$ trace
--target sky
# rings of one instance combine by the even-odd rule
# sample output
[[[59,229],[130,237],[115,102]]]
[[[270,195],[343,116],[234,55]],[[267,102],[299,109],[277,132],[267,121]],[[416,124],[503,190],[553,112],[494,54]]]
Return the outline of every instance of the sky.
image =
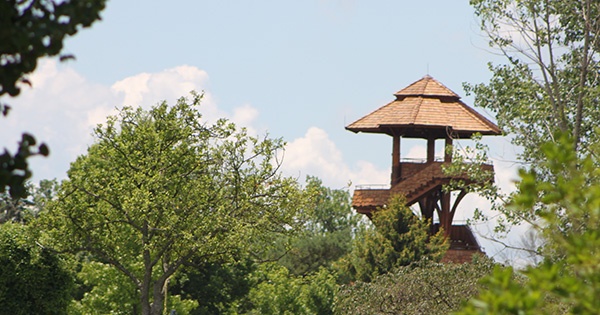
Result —
[[[51,154],[48,158],[35,157],[31,162],[35,181],[48,178],[65,179],[69,165],[93,143],[92,128],[124,105],[148,108],[162,101],[172,102],[194,90],[206,93],[200,110],[208,122],[224,117],[248,128],[251,134],[284,139],[287,143],[282,171],[301,180],[308,175],[318,176],[328,187],[351,189],[360,184],[388,184],[391,170],[391,138],[385,135],[353,133],[345,130],[345,126],[393,100],[393,93],[428,74],[463,97],[465,103],[473,105],[473,97],[465,95],[462,83],[485,83],[491,76],[487,62],[503,62],[490,48],[468,1],[427,0],[423,1],[378,0],[374,1],[345,0],[255,1],[228,0],[224,1],[188,0],[156,1],[109,0],[100,21],[67,40],[63,52],[76,55],[76,60],[61,63],[54,59],[43,59],[29,79],[34,87],[24,87],[20,96],[6,101],[13,105],[10,115],[1,121],[0,145],[13,149],[22,131],[30,132],[50,146]],[[483,141],[489,145],[496,172],[496,180],[505,191],[513,190],[516,177],[515,148],[505,136]],[[409,140],[402,143],[402,157],[425,158],[425,141]],[[482,198],[471,197],[462,201],[456,220],[466,220],[476,207],[487,208]],[[486,252],[498,251],[496,245],[485,243]],[[476,107],[480,113],[494,121],[493,114]],[[480,234],[489,232],[490,226],[478,226]],[[460,141],[461,146],[468,146],[470,141]]]

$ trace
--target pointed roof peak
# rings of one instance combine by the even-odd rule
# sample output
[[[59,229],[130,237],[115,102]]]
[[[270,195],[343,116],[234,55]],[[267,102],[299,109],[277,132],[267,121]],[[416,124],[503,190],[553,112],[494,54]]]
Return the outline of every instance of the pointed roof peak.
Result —
[[[422,78],[414,82],[405,88],[393,94],[398,97],[415,96],[432,97],[430,96],[445,97],[450,97],[460,99],[458,95],[435,79],[428,74]]]
[[[413,138],[446,137],[449,129],[461,138],[468,138],[474,133],[478,132],[484,135],[500,135],[501,131],[498,126],[462,102],[459,96],[431,76],[427,75],[394,94],[397,99],[365,116],[346,127],[346,129],[355,132],[383,133],[387,134]]]

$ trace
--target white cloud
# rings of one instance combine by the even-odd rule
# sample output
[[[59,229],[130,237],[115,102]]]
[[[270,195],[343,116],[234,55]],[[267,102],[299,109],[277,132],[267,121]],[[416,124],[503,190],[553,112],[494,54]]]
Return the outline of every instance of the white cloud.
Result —
[[[186,65],[183,65],[156,73],[143,73],[132,76],[119,81],[113,84],[111,88],[116,94],[121,95],[124,99],[123,105],[132,106],[140,106],[147,108],[165,100],[170,104],[175,102],[178,98],[189,95],[190,91],[195,90],[198,92],[202,92],[208,80],[208,74],[204,71],[195,67]],[[210,107],[213,111],[215,106],[209,93],[205,93],[203,106]]]
[[[0,136],[0,142],[10,150],[15,150],[17,146],[11,145],[20,138],[20,134],[25,131],[33,134],[38,141],[48,143],[51,155],[47,158],[36,157],[31,160],[32,168],[37,179],[57,177],[63,177],[69,163],[85,150],[86,146],[91,142],[91,133],[93,125],[99,120],[98,115],[108,112],[121,101],[108,87],[92,83],[69,67],[60,64],[53,60],[43,60],[36,71],[29,78],[32,83],[32,88],[25,87],[17,98],[4,100],[14,106],[8,117],[0,122],[9,126]]]
[[[322,180],[325,185],[334,188],[344,188],[350,181],[354,184],[376,184],[387,183],[389,180],[389,170],[379,170],[376,166],[371,163],[363,161],[359,161],[351,168],[345,163],[341,152],[329,137],[325,131],[316,127],[310,127],[303,137],[295,139],[286,146],[285,154],[283,164],[284,172],[289,175],[298,177],[302,180],[307,175],[312,175],[317,176]]]
[[[249,134],[253,136],[258,136],[259,132],[255,126],[253,126],[257,117],[260,115],[257,109],[248,104],[245,104],[239,107],[238,107],[233,110],[233,115],[230,120],[238,126],[242,126],[246,127]]]
[[[107,116],[116,113],[116,109],[125,106],[140,106],[147,108],[163,100],[172,103],[179,97],[189,95],[190,90],[203,91],[209,78],[205,71],[191,66],[181,66],[155,73],[143,73],[122,79],[109,86],[94,83],[89,81],[67,65],[61,64],[53,60],[42,60],[36,72],[30,77],[34,88],[24,88],[19,98],[9,100],[14,108],[8,118],[2,121],[10,132],[3,132],[0,136],[1,143],[13,149],[22,131],[28,131],[50,146],[51,154],[48,158],[35,158],[31,160],[36,181],[43,178],[65,178],[70,163],[79,155],[84,153],[93,140],[92,131],[97,124],[104,122]],[[350,168],[345,162],[341,152],[322,129],[310,127],[304,136],[289,143],[285,152],[284,169],[287,174],[303,179],[307,174],[321,177],[325,184],[335,188],[344,188],[350,180],[355,184],[367,184],[388,183],[389,177],[388,170],[381,170],[371,163],[360,161]],[[255,125],[260,112],[249,104],[244,104],[236,108],[229,114],[219,109],[208,91],[204,91],[204,98],[200,109],[205,119],[210,122],[222,117],[228,118],[240,126],[246,127],[251,135],[258,135],[258,129]]]
[[[92,142],[92,130],[97,124],[105,121],[107,116],[116,113],[115,109],[127,105],[148,108],[164,100],[172,105],[180,96],[189,96],[189,92],[193,90],[200,92],[204,91],[208,78],[207,72],[192,66],[183,65],[155,73],[143,73],[122,79],[110,86],[98,84],[91,82],[67,65],[61,64],[54,60],[47,59],[40,62],[38,68],[30,77],[33,88],[24,87],[20,96],[15,99],[2,99],[14,106],[7,118],[0,120],[3,131],[0,135],[0,143],[13,152],[16,148],[16,144],[22,132],[26,131],[35,135],[36,139],[49,145],[51,154],[46,158],[36,157],[31,160],[31,167],[34,171],[34,180],[46,178],[65,178],[70,163],[79,155],[84,153]],[[229,116],[240,125],[251,124],[258,115],[257,111],[248,104],[234,110],[233,115],[229,115],[225,112],[218,109],[210,93],[205,92],[200,110],[207,122],[212,122],[219,118]]]

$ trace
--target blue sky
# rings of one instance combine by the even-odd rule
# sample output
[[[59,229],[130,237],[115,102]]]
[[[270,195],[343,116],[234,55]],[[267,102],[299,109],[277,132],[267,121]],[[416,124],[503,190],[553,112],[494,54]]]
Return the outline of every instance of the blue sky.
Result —
[[[316,175],[333,188],[342,188],[350,181],[355,184],[388,184],[391,161],[391,139],[385,135],[355,134],[345,130],[344,126],[392,100],[394,92],[429,74],[463,97],[467,104],[474,103],[462,90],[462,82],[479,83],[489,80],[488,61],[502,61],[490,51],[468,1],[361,1],[357,0],[249,1],[150,1],[109,1],[100,21],[67,41],[64,52],[76,55],[76,60],[60,64],[54,60],[44,60],[31,78],[33,88],[24,88],[21,96],[11,102],[14,108],[9,118],[1,122],[9,127],[0,136],[2,145],[12,148],[21,131],[30,131],[51,147],[51,156],[46,159],[36,158],[32,165],[36,180],[44,178],[65,178],[69,164],[92,143],[91,128],[122,105],[139,105],[147,107],[163,100],[171,102],[193,89],[206,92],[206,101],[202,110],[208,120],[226,117],[258,134],[284,138],[289,144],[285,154],[284,171],[293,176]],[[499,183],[508,190],[515,173],[514,149],[506,138],[489,139]],[[424,154],[425,141],[403,141],[403,155],[415,157]],[[474,207],[486,207],[482,200],[474,198],[462,202],[464,211],[456,216],[464,220]],[[493,120],[492,114],[478,110]]]

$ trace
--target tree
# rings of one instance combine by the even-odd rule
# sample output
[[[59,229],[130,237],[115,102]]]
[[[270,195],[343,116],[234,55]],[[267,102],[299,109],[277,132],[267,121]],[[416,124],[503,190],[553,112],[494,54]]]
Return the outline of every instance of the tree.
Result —
[[[289,243],[282,241],[288,248],[281,249],[274,254],[275,257],[283,256],[277,261],[282,265],[288,268],[292,275],[307,275],[318,271],[320,267],[330,268],[333,263],[350,251],[353,237],[360,219],[358,214],[354,213],[351,207],[351,198],[347,190],[324,187],[321,180],[316,177],[307,176],[305,191],[312,197],[304,210],[306,220],[299,234],[292,237]]]
[[[0,193],[0,224],[9,221],[25,223],[26,221],[35,217],[45,208],[45,204],[53,198],[55,197],[58,187],[58,183],[56,179],[52,180],[41,180],[38,186],[28,183],[25,185],[27,198],[14,198],[6,193]]]
[[[433,236],[429,236],[429,224],[415,215],[410,208],[406,207],[403,197],[395,196],[390,201],[388,206],[375,212],[372,219],[375,227],[364,227],[354,240],[351,252],[336,264],[340,271],[342,283],[358,280],[369,283],[379,275],[384,274],[396,267],[409,265],[423,259],[429,259],[435,261],[441,259],[448,246],[443,231],[438,232]]]
[[[252,246],[265,246],[273,233],[286,233],[293,227],[296,209],[302,207],[303,197],[296,180],[282,177],[278,171],[277,152],[283,148],[282,140],[260,139],[248,136],[244,129],[239,130],[232,124],[222,119],[210,126],[201,123],[201,116],[197,108],[201,99],[201,95],[192,92],[192,101],[182,98],[171,108],[164,102],[148,111],[124,107],[117,116],[109,117],[106,125],[99,125],[95,130],[96,142],[72,164],[67,179],[61,185],[57,200],[50,203],[42,218],[42,222],[49,233],[48,242],[60,251],[87,252],[100,262],[111,265],[125,275],[138,290],[141,314],[161,314],[168,281],[183,265],[194,259],[230,259],[236,252],[250,250]]]
[[[19,83],[32,84],[27,80],[26,75],[34,71],[39,58],[59,55],[63,47],[63,42],[66,37],[74,35],[83,27],[87,27],[100,18],[99,14],[104,8],[106,0],[61,1],[55,0],[34,0],[30,1],[14,0],[0,1],[0,97],[6,94],[12,97],[17,96],[20,92]],[[36,155],[48,156],[49,150],[45,144],[36,145],[36,141],[32,135],[24,133],[14,154],[5,149],[0,156],[0,194],[8,190],[11,196],[15,198],[25,197],[25,181],[31,177],[31,172],[28,168],[27,158]],[[0,112],[4,117],[8,114],[10,107],[5,103],[0,101]],[[60,55],[61,60],[73,58],[73,55]]]
[[[504,56],[505,62],[498,64],[488,64],[493,76],[487,84],[465,84],[466,93],[475,95],[475,105],[489,110],[496,114],[498,124],[511,139],[512,143],[520,147],[522,152],[518,157],[523,166],[536,168],[539,177],[552,181],[558,180],[555,174],[545,167],[547,157],[538,149],[547,141],[559,141],[554,136],[557,132],[570,134],[575,152],[581,157],[589,153],[592,146],[600,141],[595,128],[600,116],[598,102],[600,98],[600,40],[600,2],[591,0],[548,1],[544,0],[471,0],[470,4],[474,7],[476,16],[480,19],[482,29],[488,37],[490,46]],[[513,248],[498,239],[514,225],[523,224],[536,225],[540,219],[538,212],[543,205],[516,210],[505,206],[512,198],[491,183],[477,189],[492,202],[491,208],[500,212],[495,232],[494,240]],[[487,216],[478,211],[474,219],[488,220]],[[525,250],[535,255],[541,254],[535,250]]]
[[[34,314],[67,314],[67,307],[71,298],[70,294],[73,281],[72,275],[66,267],[63,261],[53,252],[47,248],[41,247],[37,242],[37,237],[30,227],[15,223],[0,224],[0,313],[21,315]]]
[[[481,27],[488,36],[490,46],[499,50],[506,58],[507,64],[489,66],[493,76],[488,84],[465,85],[466,92],[475,94],[475,105],[493,111],[496,115],[499,126],[508,134],[513,136],[512,141],[524,150],[519,156],[522,161],[531,165],[542,165],[545,158],[537,148],[557,131],[570,133],[574,140],[573,145],[577,152],[584,154],[591,143],[598,142],[599,138],[594,130],[600,114],[597,104],[600,96],[600,83],[598,75],[600,68],[600,2],[592,0],[549,1],[545,0],[471,0],[470,2],[481,21]]]
[[[342,286],[336,297],[335,310],[337,314],[359,314],[363,315],[376,314],[447,314],[460,309],[461,305],[480,291],[479,279],[490,274],[494,265],[491,259],[476,255],[473,262],[461,264],[444,264],[427,261],[418,262],[412,265],[395,268],[388,273],[375,278],[372,282],[359,282]]]
[[[123,273],[107,264],[87,259],[82,259],[79,266],[76,281],[76,291],[68,309],[69,315],[112,314],[119,315],[136,314],[140,314],[139,296],[139,292],[133,283],[131,283]],[[167,300],[167,310],[175,310],[177,314],[191,314],[191,310],[198,306],[198,302],[193,300],[183,299],[178,294],[174,294],[169,290]]]
[[[179,295],[182,299],[197,302],[197,307],[186,313],[191,315],[228,314],[237,314],[248,309],[247,297],[252,287],[256,284],[253,280],[253,272],[258,268],[258,264],[253,260],[247,257],[237,258],[235,262],[211,261],[201,261],[185,266],[174,278],[169,290],[171,294]]]
[[[258,271],[253,274],[257,283],[251,290],[248,296],[251,308],[246,314],[268,314],[272,315],[283,314],[296,314],[300,315],[307,314],[333,314],[334,302],[335,294],[338,288],[336,281],[335,275],[325,268],[321,268],[317,271],[305,276],[295,276],[290,274],[287,268],[275,263],[268,263],[260,266]]]
[[[557,180],[551,181],[539,176],[537,169],[521,170],[520,190],[509,206],[518,209],[530,209],[536,206],[542,221],[535,227],[545,238],[544,261],[538,265],[529,267],[521,273],[525,278],[524,284],[513,277],[516,272],[512,268],[495,270],[485,283],[488,288],[473,300],[460,314],[597,314],[600,304],[598,297],[600,293],[600,257],[598,253],[600,249],[600,234],[598,230],[600,223],[600,174],[596,166],[598,162],[597,157],[598,145],[589,148],[590,153],[582,157],[575,151],[572,136],[563,134],[555,137],[557,143],[550,142],[543,145],[540,149],[548,161],[542,166],[551,172]]]

